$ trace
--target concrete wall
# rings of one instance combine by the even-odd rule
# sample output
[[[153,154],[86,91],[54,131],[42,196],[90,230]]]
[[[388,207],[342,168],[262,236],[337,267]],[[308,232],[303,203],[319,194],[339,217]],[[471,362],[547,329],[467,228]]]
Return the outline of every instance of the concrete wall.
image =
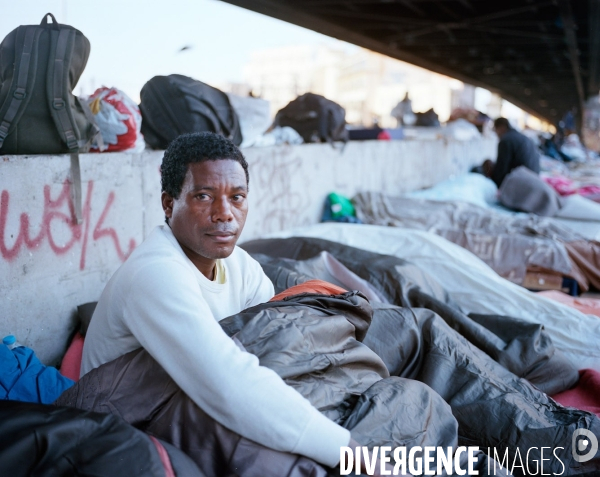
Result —
[[[159,168],[162,151],[150,151],[137,155],[118,153],[81,155],[83,218],[82,224],[75,224],[71,193],[69,156],[0,156],[0,335],[14,333],[20,342],[33,348],[44,363],[55,364],[63,354],[75,325],[76,305],[97,300],[110,275],[155,226],[162,223]],[[453,175],[462,173],[485,158],[495,156],[495,142],[487,138],[469,142],[426,141],[362,142],[349,143],[342,152],[327,145],[282,146],[244,150],[250,166],[249,216],[241,241],[286,228],[319,222],[325,195],[333,190],[348,196],[364,190],[377,190],[393,194],[430,186]]]

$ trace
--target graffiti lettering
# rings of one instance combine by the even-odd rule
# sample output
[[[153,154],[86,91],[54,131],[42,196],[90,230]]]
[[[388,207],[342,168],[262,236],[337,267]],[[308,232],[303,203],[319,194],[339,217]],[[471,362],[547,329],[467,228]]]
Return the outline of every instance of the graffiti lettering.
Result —
[[[94,182],[89,180],[83,209],[82,224],[76,224],[74,207],[71,198],[70,181],[66,179],[56,200],[51,197],[49,185],[45,185],[43,193],[44,205],[40,229],[35,237],[31,237],[30,219],[27,213],[21,213],[17,237],[11,248],[6,243],[6,228],[10,206],[10,195],[7,190],[3,190],[0,195],[0,254],[6,261],[12,261],[17,257],[23,248],[30,250],[38,249],[45,239],[53,252],[57,255],[61,255],[72,249],[77,243],[81,242],[80,269],[85,269],[90,230]],[[93,229],[91,239],[97,241],[103,238],[109,238],[119,259],[124,261],[135,248],[136,244],[135,239],[130,239],[127,250],[123,250],[117,232],[113,229],[104,225],[116,195],[111,190],[98,220]],[[52,234],[52,222],[65,225],[71,234],[65,244],[59,245]]]

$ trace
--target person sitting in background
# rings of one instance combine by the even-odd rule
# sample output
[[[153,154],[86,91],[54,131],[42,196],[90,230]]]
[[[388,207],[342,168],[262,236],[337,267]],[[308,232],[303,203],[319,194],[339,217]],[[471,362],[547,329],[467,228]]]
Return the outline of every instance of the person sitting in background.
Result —
[[[484,161],[483,173],[494,181],[499,188],[505,177],[514,169],[520,166],[524,166],[538,174],[540,170],[540,162],[539,153],[534,143],[524,135],[512,128],[509,122],[506,118],[500,117],[494,121],[494,129],[499,138],[497,158],[495,164],[488,160]]]

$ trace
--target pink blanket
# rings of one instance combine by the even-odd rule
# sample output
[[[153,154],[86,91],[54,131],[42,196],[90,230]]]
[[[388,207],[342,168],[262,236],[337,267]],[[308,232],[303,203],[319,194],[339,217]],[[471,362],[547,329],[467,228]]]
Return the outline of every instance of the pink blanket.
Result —
[[[552,290],[548,291],[544,291],[537,293],[554,301],[559,302],[576,309],[585,314],[600,316],[600,299],[573,297],[560,291]]]
[[[600,373],[590,369],[580,370],[580,378],[576,386],[570,390],[564,391],[551,397],[556,401],[564,406],[585,410],[600,416]]]

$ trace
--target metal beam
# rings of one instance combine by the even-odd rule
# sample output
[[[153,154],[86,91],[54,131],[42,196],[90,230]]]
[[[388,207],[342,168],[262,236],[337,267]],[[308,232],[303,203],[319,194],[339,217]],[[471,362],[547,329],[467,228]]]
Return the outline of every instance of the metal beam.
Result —
[[[401,4],[415,13],[420,16],[423,17],[427,16],[425,12],[420,8],[416,6],[409,0],[396,0]]]
[[[442,11],[447,15],[454,18],[455,20],[459,20],[461,17],[458,13],[451,8],[446,6],[441,2],[436,1],[435,4],[436,8],[440,9]]]
[[[412,32],[407,33],[413,37],[424,35],[435,32],[443,28],[447,28],[452,29],[456,28],[461,29],[467,29],[479,24],[498,19],[522,13],[526,13],[540,9],[545,7],[554,5],[554,2],[544,2],[539,4],[529,5],[524,7],[507,9],[502,11],[471,18],[458,22],[438,23],[426,28]]]
[[[322,16],[338,17],[356,19],[362,21],[374,20],[374,21],[386,23],[401,23],[409,25],[418,25],[427,26],[432,24],[432,20],[424,19],[419,19],[392,15],[388,15],[373,13],[369,13],[357,11],[352,11],[344,9],[319,9],[315,13],[319,14],[320,17],[315,16],[312,18],[320,18]],[[230,3],[239,4],[226,0],[221,0]]]
[[[578,133],[581,138],[581,126],[583,123],[583,117],[585,98],[579,60],[579,52],[577,44],[577,40],[575,31],[576,27],[573,20],[571,6],[569,0],[559,0],[560,11],[565,33],[565,41],[567,45],[569,53],[569,58],[571,63],[577,91],[579,107],[578,122]]]
[[[457,37],[456,43],[452,45],[452,48],[461,47],[457,53],[465,57],[471,57],[467,52],[470,48],[475,48],[479,51],[490,51],[490,48],[482,47],[484,42],[494,48],[494,51],[501,52],[507,48],[512,47],[518,48],[519,54],[526,51],[537,52],[538,60],[542,60],[542,55],[539,54],[541,44],[533,42],[531,38],[516,38],[512,37],[502,38],[502,47],[498,46],[496,42],[491,41],[489,36],[478,37],[474,36],[467,38],[454,32]],[[438,47],[449,46],[447,39],[441,36],[428,39],[423,39],[404,44],[412,50],[430,47]],[[398,38],[396,34],[392,35],[382,36],[382,42],[398,42]],[[381,29],[372,27],[359,30],[367,36],[370,32],[377,33],[382,33]],[[563,52],[550,51],[549,54],[560,54]],[[543,61],[548,61],[548,54],[546,56]]]
[[[353,4],[358,5],[365,4],[371,6],[379,2],[372,0],[302,0],[302,5],[310,8],[324,6]],[[409,0],[413,4],[422,4],[443,2],[444,3],[453,3],[457,1],[471,10],[473,10],[472,4],[467,0]],[[388,0],[382,1],[380,0],[381,3],[394,4],[402,3],[406,0]]]
[[[413,31],[408,31],[400,33],[396,33],[387,37],[388,40],[399,40],[404,39],[412,45],[414,40],[417,36],[422,36],[433,33],[437,33],[441,31],[447,32],[452,29],[456,30],[460,29],[464,29],[468,31],[477,31],[489,34],[506,36],[514,38],[515,37],[527,38],[559,43],[565,40],[559,36],[536,32],[519,30],[511,30],[484,25],[476,25],[462,26],[462,24],[450,24],[440,23],[434,27]]]
[[[600,50],[600,3],[596,0],[589,0],[589,26],[588,43],[589,53],[588,62],[587,62],[589,71],[588,88],[588,95],[595,95],[599,93],[600,85],[599,72]]]

